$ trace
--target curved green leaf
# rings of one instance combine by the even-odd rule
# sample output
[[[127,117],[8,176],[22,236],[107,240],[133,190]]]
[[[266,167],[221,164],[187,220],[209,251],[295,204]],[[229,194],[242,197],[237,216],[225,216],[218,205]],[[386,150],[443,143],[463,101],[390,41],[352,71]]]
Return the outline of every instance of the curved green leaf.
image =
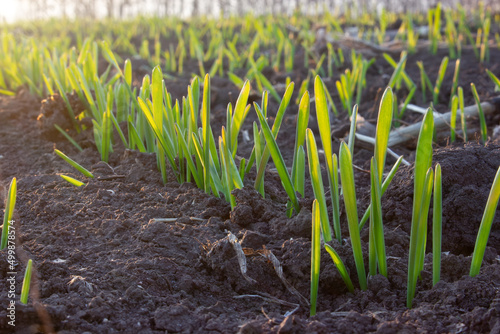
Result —
[[[299,213],[300,208],[292,182],[283,158],[275,141],[274,136],[258,105],[254,102],[254,106],[256,110],[263,133],[266,140],[269,151],[275,165],[283,185],[291,201],[294,208],[295,212]]]

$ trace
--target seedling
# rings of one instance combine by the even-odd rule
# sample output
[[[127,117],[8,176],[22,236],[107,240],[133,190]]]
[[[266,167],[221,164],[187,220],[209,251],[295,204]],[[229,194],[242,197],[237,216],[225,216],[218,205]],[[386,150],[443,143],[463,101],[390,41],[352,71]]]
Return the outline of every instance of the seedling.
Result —
[[[306,130],[308,125],[310,109],[309,93],[307,91],[302,97],[299,107],[298,117],[296,131],[293,162],[292,169],[292,178],[294,185],[295,189],[304,197],[305,161],[304,143],[306,136]]]
[[[355,105],[352,112],[351,117],[351,122],[349,131],[348,144],[349,149],[352,156],[354,153],[354,148],[356,132],[356,128],[358,113],[358,107],[359,106]]]
[[[275,140],[272,132],[267,122],[264,117],[260,108],[255,102],[254,106],[258,116],[260,124],[270,152],[270,154],[277,169],[281,180],[284,187],[292,203],[294,209],[297,214],[300,210],[300,207],[298,201],[292,181],[287,169],[283,158],[280,152]]]
[[[329,184],[330,188],[332,206],[333,210],[333,225],[336,239],[341,241],[341,235],[339,211],[338,179],[337,181],[338,174],[332,149],[331,130],[330,119],[327,106],[326,96],[324,92],[324,85],[320,77],[318,75],[315,79],[315,91],[316,113],[321,140],[327,166]]]
[[[321,245],[320,231],[321,221],[321,212],[319,208],[318,201],[316,198],[313,203],[312,210],[312,229],[311,252],[311,282],[310,305],[311,303],[310,312],[310,316],[314,316],[316,313],[316,307],[318,291],[319,281],[320,267]]]
[[[407,307],[411,308],[416,289],[417,277],[421,270],[425,248],[426,227],[428,206],[430,202],[432,179],[432,171],[431,167],[432,159],[432,141],[434,129],[434,122],[432,110],[429,108],[424,117],[418,140],[415,161],[414,186],[414,193],[411,228],[408,270],[407,303]]]
[[[412,16],[410,12],[408,12],[407,15],[406,25],[407,31],[407,45],[408,53],[413,54],[416,52],[416,49],[418,42],[419,37],[413,26],[413,21]]]
[[[377,273],[377,263],[381,274],[387,277],[387,269],[385,245],[382,219],[381,196],[381,189],[375,157],[374,156],[371,160],[370,178],[371,182],[371,206],[370,219],[369,242],[369,269],[370,275],[375,276]]]
[[[342,260],[338,254],[334,249],[333,247],[328,244],[325,244],[325,248],[330,255],[334,263],[345,283],[349,292],[353,292],[354,291],[354,287],[352,282],[349,276],[349,274]]]
[[[441,262],[441,250],[442,228],[442,186],[441,167],[439,163],[435,167],[434,177],[433,204],[433,233],[432,231],[433,239],[432,241],[433,245],[433,285],[437,284],[440,280]]]
[[[476,88],[474,84],[475,83],[471,83],[471,89],[478,109],[478,113],[480,121],[481,134],[483,143],[486,143],[488,139],[487,129],[485,117]]]
[[[349,232],[358,275],[359,284],[362,290],[366,290],[367,286],[365,268],[364,264],[359,230],[356,197],[352,159],[350,152],[346,144],[342,142],[340,150],[340,169],[345,208],[347,213]]]
[[[429,10],[428,14],[429,30],[429,35],[428,37],[431,42],[431,46],[430,49],[432,54],[436,54],[438,46],[439,41],[441,37],[440,33],[441,25],[441,4],[442,3],[438,2],[436,8]]]
[[[421,86],[422,94],[422,98],[425,102],[426,100],[426,93],[427,89],[431,89],[432,88],[432,84],[430,80],[425,71],[424,66],[422,61],[417,61],[416,63],[419,68],[420,72]]]
[[[499,168],[494,179],[487,202],[483,215],[478,233],[472,258],[471,266],[469,275],[473,277],[479,274],[489,235],[500,197],[500,168]]]
[[[455,68],[454,72],[452,88],[450,94],[450,96],[454,96],[456,94],[459,80],[460,63],[460,59],[457,59],[455,63]]]
[[[10,184],[5,209],[4,215],[2,232],[1,239],[0,250],[6,248],[8,243],[10,226],[15,207],[17,194],[17,182],[16,178],[13,178]]]
[[[486,71],[490,78],[491,78],[495,85],[495,89],[496,91],[500,91],[500,79],[493,74],[492,72],[487,69],[486,70]]]
[[[66,181],[75,186],[79,187],[84,185],[86,184],[78,180],[73,178],[66,175],[60,175],[60,177],[64,179]]]
[[[482,31],[483,29],[483,34],[481,43],[480,48],[480,61],[484,63],[485,61],[489,63],[490,58],[489,51],[489,36],[491,24],[491,20],[488,16],[484,21]]]
[[[80,172],[85,176],[90,178],[94,178],[93,174],[82,166],[70,158],[60,151],[56,149],[53,151],[60,157],[73,167]]]
[[[383,172],[385,165],[386,155],[393,114],[393,96],[391,88],[387,88],[384,94],[380,105],[376,131],[374,156],[371,162],[371,201],[370,224],[370,251],[369,255],[370,263],[370,275],[376,275],[377,262],[381,274],[387,277],[387,268],[385,252],[385,247],[382,218],[381,202],[382,190]]]
[[[28,301],[29,292],[30,288],[32,273],[32,261],[33,260],[29,259],[25,272],[25,273],[23,281],[21,294],[20,301],[21,303],[26,305]]]
[[[401,55],[399,63],[396,63],[393,58],[389,55],[385,53],[383,55],[385,60],[393,67],[394,67],[394,71],[390,79],[388,86],[392,89],[399,89],[401,80],[404,80],[407,88],[411,90],[415,85],[413,81],[409,77],[404,70],[406,65],[407,53],[403,51]]]
[[[403,156],[400,156],[386,177],[382,185],[381,190],[381,195],[383,195],[389,186],[393,178],[398,170],[400,165],[403,160]],[[371,212],[371,204],[370,204],[365,212],[365,213],[362,218],[359,225],[360,231],[370,216]]]
[[[332,236],[326,203],[325,194],[321,173],[318,151],[315,139],[311,129],[306,129],[306,135],[307,151],[309,167],[310,178],[318,208],[322,215],[321,224],[323,235],[323,239],[327,242],[331,241]],[[334,156],[336,161],[336,156]]]
[[[459,85],[458,90],[458,102],[460,110],[461,120],[461,125],[463,138],[464,142],[467,142],[467,130],[466,119],[464,111],[465,110],[464,101],[463,89]]]
[[[452,10],[445,10],[445,14],[446,22],[445,31],[449,52],[450,59],[454,59],[461,54],[461,44],[460,39],[458,35],[452,15]]]
[[[433,105],[437,105],[439,101],[438,100],[441,88],[449,61],[448,57],[444,57],[441,63],[436,81],[433,92]]]
[[[452,143],[455,142],[456,138],[456,121],[458,106],[458,96],[454,95],[451,101],[451,108],[450,127],[450,132],[451,130],[450,138]]]
[[[292,82],[287,88],[284,95],[277,112],[275,121],[272,127],[273,140],[276,140],[286,110],[289,104],[294,88],[294,83]],[[261,159],[260,163],[257,167],[257,174],[254,185],[256,189],[261,189],[264,178],[264,173],[269,159],[272,155],[270,149],[268,140],[266,137],[267,146],[263,150]],[[264,102],[262,111],[264,111],[263,116],[267,115],[267,102]],[[263,95],[263,101],[267,101],[267,91]],[[260,127],[263,127],[262,122]],[[249,168],[252,166],[249,164]]]

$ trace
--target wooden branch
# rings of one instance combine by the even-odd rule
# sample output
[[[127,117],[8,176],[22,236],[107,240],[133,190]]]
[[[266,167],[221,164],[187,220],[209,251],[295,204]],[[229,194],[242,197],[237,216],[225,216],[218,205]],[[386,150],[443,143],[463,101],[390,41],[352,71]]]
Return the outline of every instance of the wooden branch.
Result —
[[[388,146],[394,146],[417,138],[421,127],[421,122],[419,122],[409,126],[393,130],[390,134]],[[500,95],[489,101],[481,103],[481,106],[485,115],[492,114],[496,112],[500,112]],[[449,127],[451,116],[451,111],[446,113],[437,115],[434,112],[434,126],[436,130]],[[477,105],[465,107],[464,112],[466,119],[478,115],[478,110]],[[459,124],[461,117],[460,108],[457,112],[457,123]]]

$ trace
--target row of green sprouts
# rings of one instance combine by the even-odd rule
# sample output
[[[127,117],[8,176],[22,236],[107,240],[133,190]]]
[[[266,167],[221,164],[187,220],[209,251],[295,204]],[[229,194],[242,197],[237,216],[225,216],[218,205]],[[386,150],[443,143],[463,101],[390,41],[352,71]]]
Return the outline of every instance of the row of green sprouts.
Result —
[[[103,40],[119,62],[124,62],[119,55],[138,56],[154,67],[160,64],[165,77],[188,75],[184,69],[186,61],[195,61],[199,66],[192,75],[228,77],[236,86],[242,88],[247,78],[261,94],[265,89],[280,103],[280,98],[274,86],[264,74],[264,69],[268,68],[291,75],[297,66],[297,50],[303,51],[304,67],[309,69],[306,79],[302,83],[299,96],[303,94],[316,75],[332,77],[336,69],[344,71],[334,85],[340,97],[343,109],[350,113],[355,102],[359,104],[362,92],[366,85],[365,74],[374,61],[362,60],[359,54],[344,55],[342,49],[327,43],[327,51],[321,55],[316,52],[313,22],[310,18],[295,16],[291,18],[283,17],[261,20],[248,16],[243,19],[234,19],[218,22],[211,20],[196,20],[188,25],[178,20],[139,19],[129,22],[100,23],[86,26],[84,22],[73,22],[71,32],[66,31],[69,25],[52,22],[51,26],[18,27],[18,32],[10,34],[8,26],[0,30],[0,94],[13,95],[18,88],[24,85],[29,87],[30,92],[41,97],[57,92],[62,95],[73,90],[83,93],[77,86],[83,85],[73,64],[81,69],[91,89],[93,78],[97,73],[99,49],[94,40]],[[495,41],[500,46],[500,36],[496,32],[494,40],[490,32],[500,20],[499,16],[484,8],[470,15],[459,5],[457,10],[443,9],[439,3],[436,8],[429,11],[427,16],[407,14],[402,16],[403,22],[395,37],[395,41],[401,41],[410,55],[417,50],[419,35],[415,25],[426,24],[430,51],[436,54],[439,44],[445,41],[450,51],[448,59],[460,58],[465,45],[470,46],[481,62],[488,62],[490,45]],[[382,44],[387,41],[387,27],[398,19],[397,15],[383,11],[378,17],[359,17],[356,23],[366,26],[378,25],[372,30],[358,29],[358,38]],[[342,27],[342,20],[326,13],[321,19],[330,35],[340,37],[347,33]],[[426,88],[432,90],[432,103],[437,104],[442,77],[439,75],[435,86],[426,79],[422,79],[422,93],[425,101]],[[394,117],[399,118],[403,115],[406,106],[414,97],[416,86],[407,75],[402,74],[409,93],[402,108]],[[102,100],[106,100],[108,84],[118,79],[107,71],[97,77],[105,88]],[[387,54],[383,57],[396,68],[396,62]],[[141,36],[142,43],[136,47],[131,41]],[[35,37],[24,39],[19,30]],[[331,98],[328,99],[335,113],[337,109]],[[113,87],[114,94],[123,93],[117,87]],[[351,68],[347,68],[349,55],[351,59]],[[394,79],[399,90],[399,79]],[[87,53],[91,54],[92,61],[88,59]],[[447,24],[441,22],[444,15]],[[69,73],[64,73],[66,68],[70,68]],[[52,36],[48,41],[44,35]]]
[[[107,161],[109,154],[112,150],[111,135],[114,128],[127,148],[148,152],[155,152],[154,136],[149,129],[147,115],[140,111],[144,108],[139,103],[137,96],[144,102],[151,93],[152,87],[151,77],[145,76],[140,87],[132,86],[132,66],[130,61],[126,60],[122,69],[118,64],[117,56],[106,42],[98,43],[88,39],[84,41],[79,52],[74,49],[59,55],[57,51],[49,52],[49,49],[33,44],[27,58],[21,57],[24,49],[15,47],[16,43],[12,36],[2,35],[2,46],[4,50],[2,63],[9,65],[2,68],[11,68],[8,73],[8,81],[12,81],[11,76],[24,79],[32,92],[40,96],[58,93],[63,99],[76,132],[83,130],[77,118],[92,117],[96,145],[103,161]],[[366,86],[366,73],[375,60],[366,61],[354,53],[351,56],[352,69],[346,69],[335,84],[343,109],[351,116],[353,105],[360,103],[363,90]],[[399,122],[416,92],[417,86],[405,72],[407,53],[403,52],[398,63],[388,54],[383,55],[385,60],[395,68],[388,85],[396,92],[405,88],[410,92],[402,105],[394,97],[394,108],[395,126],[399,126]],[[183,117],[184,121],[178,122],[184,130],[190,123],[193,128],[198,114],[198,100],[193,99],[200,85],[194,84],[188,97],[178,102],[173,102],[167,93],[166,102],[170,122],[176,117]],[[448,63],[448,58],[444,57],[435,84],[431,82],[421,63],[417,63],[421,70],[421,82],[422,98],[426,102],[426,91],[431,90],[433,104],[437,105]],[[452,130],[451,140],[455,140],[455,124],[458,105],[463,113],[463,98],[461,89],[458,85],[460,62],[458,58],[455,67],[451,96],[457,95],[457,103],[451,103],[453,115],[451,120]],[[267,90],[280,103],[284,102],[273,87],[261,73],[262,64],[254,66],[245,76],[256,82],[257,86],[261,83],[259,90]],[[87,112],[76,115],[67,96],[74,91],[87,106]],[[300,99],[309,88],[310,76],[321,74],[323,56],[316,67],[301,84],[296,104],[300,104]],[[100,54],[110,63],[104,72],[99,74],[98,66]],[[324,89],[329,105],[335,114],[339,113],[328,89]],[[81,146],[71,138],[66,130],[56,126],[59,131],[81,151]],[[479,107],[483,139],[487,136],[483,113]],[[240,78],[235,82],[245,91],[249,86]],[[127,123],[127,138],[119,125],[122,121]],[[466,119],[462,118],[463,137],[466,141]],[[486,71],[498,86],[499,80],[492,72]],[[0,70],[0,90],[5,83]],[[28,59],[27,64],[16,62]],[[235,108],[235,114],[240,113],[241,109]],[[191,109],[195,116],[189,116]],[[191,143],[191,138],[187,138],[187,143]],[[479,105],[479,98],[474,94]],[[161,71],[163,77],[167,76]]]
[[[381,198],[401,161],[400,157],[384,180],[385,159],[393,113],[392,105],[393,95],[389,87],[383,95],[379,110],[376,132],[374,155],[370,163],[371,202],[362,220],[358,221],[358,216],[352,159],[352,149],[344,143],[341,144],[339,158],[341,188],[349,229],[349,234],[359,282],[359,287],[363,290],[367,289],[367,276],[363,258],[360,231],[369,217],[368,275],[373,276],[379,274],[387,277],[388,275],[381,206]],[[432,145],[434,129],[434,116],[430,107],[426,113],[421,127],[416,151],[414,181],[414,191],[408,264],[407,297],[407,307],[411,307],[415,295],[418,278],[424,267],[425,250],[427,241],[428,215],[431,199],[433,199],[432,239],[433,267],[433,285],[440,281],[442,220],[442,201],[441,168],[439,163],[432,167]],[[355,290],[353,284],[342,260],[328,242],[331,238],[325,206],[324,197],[315,193],[312,217],[311,315],[315,315],[319,280],[321,241],[321,235],[326,250],[331,256],[349,291]],[[470,276],[476,276],[479,272],[500,195],[500,167],[495,177],[484,212],[477,237],[470,270]],[[317,101],[316,108],[317,114],[326,113],[318,96],[322,92],[319,84],[315,92]],[[321,178],[315,178],[311,170],[311,181],[314,187],[322,189]],[[338,205],[332,205],[334,223],[338,216]],[[316,151],[315,145],[308,145],[309,157]],[[315,159],[309,161],[310,170],[314,169]],[[324,147],[325,155],[329,154],[327,143]],[[335,231],[335,236],[340,240],[340,232]],[[335,153],[333,166],[337,167]],[[330,193],[338,194],[337,188]],[[333,173],[338,173],[334,167]]]
[[[264,176],[267,165],[272,157],[289,199],[287,212],[289,216],[300,210],[298,196],[304,196],[307,159],[315,200],[313,218],[319,218],[313,225],[319,224],[325,248],[337,264],[350,290],[354,287],[335,250],[327,243],[333,239],[342,240],[340,225],[340,201],[342,197],[346,208],[350,236],[361,290],[366,288],[366,276],[361,249],[360,229],[369,221],[370,234],[369,257],[369,275],[380,273],[387,276],[387,270],[380,199],[388,187],[402,160],[398,160],[384,180],[385,157],[391,124],[397,125],[416,90],[416,85],[405,72],[406,53],[402,54],[398,63],[385,53],[384,57],[395,69],[382,100],[375,142],[375,153],[371,166],[372,203],[359,221],[356,205],[354,178],[352,163],[358,104],[366,83],[366,71],[374,63],[352,53],[352,68],[345,71],[335,85],[343,107],[350,115],[352,123],[348,144],[342,144],[338,155],[332,151],[331,127],[329,110],[338,113],[330,93],[317,74],[322,73],[323,56],[300,87],[297,102],[299,109],[292,166],[290,174],[276,142],[285,112],[291,101],[294,85],[290,81],[282,98],[260,72],[266,64],[265,60],[248,61],[251,66],[245,77],[253,79],[263,93],[261,102],[253,104],[259,120],[253,124],[254,147],[250,156],[240,160],[236,157],[239,133],[252,106],[247,105],[251,83],[231,74],[232,81],[241,86],[241,92],[234,106],[228,104],[227,121],[218,139],[214,137],[210,123],[210,74],[206,74],[202,84],[197,76],[188,88],[186,97],[173,101],[163,80],[168,76],[157,66],[151,76],[145,76],[140,87],[132,86],[132,63],[126,60],[122,69],[118,64],[119,59],[106,42],[99,44],[90,40],[83,41],[79,53],[74,49],[59,56],[58,52],[32,44],[32,50],[25,59],[21,48],[15,48],[13,37],[2,35],[3,61],[13,65],[7,74],[7,80],[17,77],[20,85],[25,81],[33,93],[40,95],[59,93],[63,99],[77,132],[86,130],[79,120],[84,117],[91,117],[95,143],[103,161],[107,161],[114,145],[113,135],[115,131],[126,148],[155,153],[163,181],[167,182],[169,169],[178,182],[193,182],[201,189],[236,205],[232,192],[236,188],[242,188],[245,177],[254,165],[257,171],[254,187],[264,196]],[[416,278],[423,265],[426,233],[418,234],[422,225],[427,216],[420,212],[426,208],[423,198],[430,198],[433,178],[425,169],[424,177],[417,177],[419,190],[415,189],[416,199],[412,221],[412,235],[408,281],[408,307],[415,293]],[[313,74],[316,110],[321,143],[325,156],[325,167],[320,165],[315,135],[308,127],[310,104],[308,86]],[[434,86],[420,63],[423,100],[428,88],[432,93],[432,101],[437,104],[441,86],[448,63],[448,58],[444,58]],[[455,122],[464,110],[462,89],[457,86],[460,60],[456,61],[452,98],[452,140],[455,140]],[[76,116],[67,96],[73,90],[86,105],[88,110]],[[274,123],[271,127],[267,121],[269,95],[280,103]],[[410,93],[401,108],[392,90],[400,90],[404,84]],[[343,54],[329,47],[328,64],[342,62]],[[94,177],[90,172],[57,150],[58,154],[88,177]],[[110,64],[104,73],[99,74],[98,61],[100,52]],[[332,210],[331,225],[324,193],[329,189]],[[82,149],[63,128],[56,127],[78,150]],[[479,109],[483,142],[487,139],[484,117]],[[69,182],[80,187],[86,183],[65,175],[60,176]],[[425,153],[432,156],[432,131],[425,134],[430,142]],[[324,187],[321,172],[322,167],[327,170],[328,188]],[[317,254],[321,238],[314,238],[312,254]],[[460,117],[465,141],[466,131],[465,117]],[[488,75],[500,87],[498,78],[488,71]],[[193,42],[195,53],[201,53],[199,44]],[[424,126],[433,115],[427,110]],[[315,257],[313,268],[319,268],[319,258]],[[473,92],[480,110],[478,95],[473,85]],[[0,89],[7,86],[2,76],[0,83]],[[312,296],[317,292],[317,283],[313,283]],[[481,229],[480,235],[488,234],[489,230]],[[435,186],[439,183],[437,168]],[[317,276],[312,275],[312,282],[317,282]],[[127,131],[121,129],[125,122]],[[417,151],[417,158],[424,154]]]
[[[148,121],[137,98],[138,95],[144,101],[150,96],[152,88],[152,77],[146,75],[142,81],[142,85],[132,84],[132,64],[130,60],[126,60],[122,69],[118,64],[121,60],[109,44],[103,41],[98,43],[89,39],[84,40],[78,53],[75,48],[61,54],[55,49],[51,51],[48,47],[38,46],[35,42],[18,45],[12,35],[2,33],[1,40],[0,64],[4,65],[0,71],[0,94],[14,94],[6,83],[17,85],[27,85],[32,93],[41,96],[57,94],[62,97],[75,131],[79,132],[84,129],[78,120],[84,117],[92,117],[96,144],[103,161],[107,161],[109,154],[113,148],[110,142],[113,129],[117,132],[126,147],[144,152],[154,152],[153,136],[149,130]],[[388,54],[382,54],[385,61],[395,68],[387,85],[395,92],[393,100],[394,116],[394,127],[399,126],[408,106],[415,98],[419,87],[424,101],[428,101],[433,106],[437,105],[444,93],[441,89],[448,68],[449,58],[444,56],[434,84],[430,79],[422,62],[417,62],[420,72],[420,87],[412,80],[406,72],[408,53],[403,51],[398,62]],[[341,105],[338,109],[328,88],[324,90],[330,107],[335,115],[339,115],[341,110],[352,116],[353,105],[360,103],[363,92],[367,86],[366,73],[375,62],[375,58],[367,61],[353,51],[351,55],[351,67],[346,69],[332,85],[339,97]],[[197,116],[187,116],[191,110],[198,116],[198,100],[192,98],[199,86],[195,84],[191,95],[180,101],[172,101],[168,94],[166,103],[172,119],[183,114],[182,128],[189,125],[188,119],[196,120]],[[263,59],[257,61],[249,60],[252,65],[244,77],[262,92],[266,90],[279,103],[283,102],[274,85],[261,73],[267,64]],[[456,59],[455,63],[450,105],[452,115],[450,123],[452,128],[451,141],[456,139],[457,110],[464,111],[463,98],[463,89],[459,85],[460,59]],[[325,73],[323,65],[326,53],[317,62],[314,69],[310,69],[307,77],[302,81],[295,104],[299,105],[302,97],[309,89],[314,77]],[[67,95],[73,92],[87,105],[87,112],[76,115]],[[338,58],[334,49],[329,43],[328,60],[328,75],[332,78],[333,70],[330,58],[345,60],[339,48]],[[482,140],[486,141],[487,135],[484,117],[474,85],[472,91],[478,105],[481,124]],[[248,88],[245,80],[230,72],[230,77],[237,86],[244,90]],[[56,126],[57,130],[81,151],[81,147],[69,135],[68,130]],[[105,71],[101,73],[98,67],[100,57],[105,58],[109,64]],[[467,141],[467,125],[462,117],[461,127],[463,140]],[[499,88],[499,79],[490,71],[485,70]],[[127,123],[127,133],[123,132],[119,125],[122,121]],[[405,94],[408,92],[405,100],[398,103],[396,96]],[[162,78],[170,78],[162,69]],[[287,78],[285,86],[289,86],[291,79]],[[187,138],[188,145],[192,139]],[[262,112],[266,110],[262,104]],[[241,112],[235,109],[235,113]]]
[[[53,85],[64,100],[76,131],[86,130],[78,120],[85,116],[92,118],[95,143],[103,161],[107,161],[115,143],[112,135],[115,130],[126,148],[156,153],[158,166],[164,182],[167,182],[167,163],[178,182],[192,182],[205,191],[224,198],[234,207],[235,201],[231,193],[236,188],[241,188],[246,175],[255,164],[257,171],[254,187],[264,196],[264,175],[269,159],[273,159],[289,198],[288,215],[300,210],[297,194],[304,196],[305,180],[306,150],[311,180],[320,213],[324,241],[329,242],[334,236],[341,241],[339,210],[341,192],[352,208],[356,202],[351,196],[356,193],[347,185],[350,175],[345,167],[353,153],[355,125],[357,109],[353,104],[359,102],[360,91],[366,84],[366,70],[373,62],[354,55],[352,71],[347,71],[336,84],[342,104],[353,120],[348,146],[342,145],[339,157],[332,151],[328,108],[336,111],[334,103],[323,82],[317,76],[314,81],[315,99],[320,136],[325,157],[332,212],[332,233],[328,215],[324,188],[314,134],[308,128],[310,101],[307,85],[301,85],[299,93],[299,112],[291,174],[290,175],[275,140],[294,90],[293,82],[289,84],[283,97],[278,97],[280,104],[273,127],[267,123],[268,93],[264,90],[261,104],[254,103],[259,123],[253,123],[254,147],[250,156],[237,162],[236,156],[239,132],[251,106],[247,105],[250,88],[249,82],[243,83],[241,92],[234,107],[230,104],[227,109],[227,122],[218,139],[214,137],[210,123],[210,75],[205,76],[203,84],[196,77],[188,88],[187,96],[180,101],[173,101],[164,82],[164,75],[158,66],[154,69],[151,77],[145,76],[139,89],[132,85],[132,65],[126,60],[122,70],[114,54],[106,43],[101,43],[101,53],[111,64],[103,74],[98,75],[97,61],[99,52],[98,44],[87,39],[78,55],[73,49],[57,60],[45,50],[43,60],[50,73],[41,75],[50,94],[54,94]],[[375,200],[359,222],[361,229],[370,217],[370,226],[374,225],[371,247],[376,247],[370,253],[370,273],[373,273],[374,263],[379,263],[381,273],[385,273],[383,238],[381,216],[377,194],[382,197],[401,161],[394,166],[386,179],[382,182],[388,135],[392,121],[401,117],[405,109],[399,109],[393,90],[405,85],[413,94],[416,86],[405,72],[406,54],[396,63],[389,55],[383,56],[395,68],[382,104],[386,112],[382,129],[377,132],[375,161],[372,168],[379,177],[372,180]],[[439,93],[447,63],[445,57],[435,85],[431,84],[422,66],[422,87],[433,87],[433,101]],[[463,91],[457,87],[458,97],[452,100],[452,141],[457,116],[463,113]],[[73,90],[87,106],[87,111],[76,116],[66,95]],[[359,277],[365,277],[359,238],[351,235]],[[79,145],[62,128],[57,129],[80,150]],[[75,185],[84,185],[82,181],[63,175],[64,179]],[[359,220],[351,208],[348,212],[348,222]],[[340,189],[339,174],[339,161],[341,177],[344,170],[344,186]],[[486,133],[483,115],[481,125],[484,142]],[[464,135],[466,133],[465,118],[460,116]],[[358,235],[353,222],[348,232]],[[454,78],[458,77],[459,61],[457,61]],[[120,123],[126,123],[127,132],[122,131]],[[92,177],[91,172],[81,169],[85,176]],[[498,78],[488,72],[493,81],[498,84]],[[325,246],[331,255],[334,248]],[[366,284],[365,280],[359,284],[363,288]],[[67,158],[75,167],[79,165]]]
[[[402,23],[393,40],[402,43],[410,54],[417,51],[419,39],[426,35],[431,53],[436,54],[439,46],[444,43],[449,50],[449,59],[461,58],[463,48],[471,46],[480,62],[488,62],[490,43],[500,45],[500,36],[494,29],[500,20],[500,15],[494,15],[490,9],[482,7],[470,14],[459,4],[456,9],[443,8],[439,2],[435,9],[429,10],[426,15],[409,13],[397,15],[383,10],[379,15],[363,16],[347,22],[345,16],[341,18],[329,13],[313,20],[299,15],[257,18],[249,15],[244,18],[233,18],[222,21],[199,19],[186,23],[174,18],[167,20],[139,18],[125,22],[100,22],[90,25],[83,21],[74,22],[70,25],[64,21],[41,25],[6,27],[35,37],[10,44],[18,38],[13,34],[1,32],[0,77],[0,92],[10,93],[23,84],[28,84],[32,92],[43,96],[43,79],[41,71],[44,66],[43,56],[45,52],[40,45],[46,45],[51,54],[54,50],[68,50],[74,45],[79,51],[85,47],[85,37],[91,36],[96,40],[105,40],[116,53],[139,56],[153,66],[161,64],[164,72],[172,76],[188,74],[185,69],[187,62],[198,63],[196,74],[204,78],[205,74],[229,77],[235,84],[243,85],[241,70],[247,73],[243,78],[253,79],[261,92],[265,86],[275,98],[275,91],[262,73],[262,67],[271,67],[278,72],[291,73],[297,66],[297,50],[303,50],[304,67],[308,69],[310,61],[315,63],[320,75],[332,77],[333,69],[343,67],[345,56],[340,48],[335,50],[330,44],[324,58],[314,51],[315,36],[314,25],[323,25],[329,34],[339,37],[348,33],[344,26],[358,26],[357,38],[382,45],[389,40],[387,28],[399,19]],[[142,41],[137,46],[133,42],[139,37]],[[419,27],[425,26],[426,31],[420,31]],[[327,72],[320,67],[327,65]]]
[[[309,93],[305,91],[300,100],[291,173],[287,167],[276,141],[285,112],[290,102],[294,88],[293,82],[285,90],[272,127],[267,123],[268,93],[264,91],[260,105],[253,103],[259,122],[253,124],[254,146],[249,158],[236,159],[239,132],[251,106],[247,104],[250,88],[249,82],[245,83],[234,107],[230,103],[227,108],[227,120],[218,139],[214,137],[210,123],[210,76],[205,76],[202,88],[196,77],[189,87],[187,97],[173,103],[164,81],[160,68],[153,69],[151,84],[146,78],[147,94],[143,85],[137,100],[138,107],[136,115],[143,117],[145,143],[156,153],[158,167],[165,182],[167,181],[167,162],[178,182],[193,182],[201,189],[218,197],[224,197],[233,209],[236,204],[231,191],[242,186],[246,175],[254,165],[257,171],[254,187],[264,196],[264,173],[271,157],[289,198],[287,211],[289,216],[300,211],[298,196],[304,196],[306,173],[306,156],[312,188],[314,192],[311,273],[311,315],[315,314],[319,280],[319,263],[322,243],[338,268],[349,290],[353,292],[354,286],[341,259],[330,244],[333,238],[343,242],[340,224],[340,201],[344,202],[359,285],[362,290],[367,289],[367,275],[363,258],[360,230],[369,222],[368,275],[388,275],[381,204],[381,199],[402,162],[401,156],[384,178],[385,163],[390,131],[394,116],[394,97],[391,87],[387,88],[381,100],[376,130],[374,154],[371,163],[371,203],[360,220],[358,215],[352,158],[354,146],[357,112],[357,105],[353,107],[351,117],[352,123],[348,143],[341,143],[339,155],[333,152],[328,98],[323,81],[317,76],[314,81],[315,105],[321,145],[324,154],[325,166],[321,166],[315,134],[309,129],[310,103]],[[441,169],[439,164],[432,168],[432,142],[434,130],[433,113],[429,107],[425,115],[419,137],[415,165],[414,197],[409,257],[407,306],[411,308],[419,275],[423,268],[427,233],[427,219],[431,199],[433,194],[433,284],[440,280],[441,230]],[[500,193],[500,168],[492,188],[478,235],[470,272],[471,276],[478,275]],[[88,177],[93,175],[61,152],[55,152]],[[327,208],[326,190],[329,190],[332,210],[331,221]],[[324,186],[321,174],[322,167],[327,170],[328,188]],[[142,141],[135,127],[129,127],[132,131],[131,139]],[[109,126],[116,123],[114,113],[108,110]],[[74,185],[84,185],[80,181],[72,179]]]

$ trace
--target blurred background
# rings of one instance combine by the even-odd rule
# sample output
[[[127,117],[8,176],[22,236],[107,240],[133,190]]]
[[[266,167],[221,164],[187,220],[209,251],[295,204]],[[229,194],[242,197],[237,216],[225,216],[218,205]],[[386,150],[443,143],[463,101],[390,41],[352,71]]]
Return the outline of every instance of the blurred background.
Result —
[[[46,19],[52,17],[127,18],[139,15],[168,17],[166,16],[189,17],[203,15],[216,16],[242,15],[248,12],[256,14],[292,14],[295,10],[310,14],[316,14],[329,11],[340,15],[348,11],[355,15],[367,12],[379,11],[383,8],[393,12],[420,12],[436,5],[437,0],[377,0],[281,0],[0,0],[0,20],[4,22],[12,22],[20,20]],[[443,7],[454,7],[459,3],[467,9],[479,7],[481,3],[495,11],[500,11],[500,0],[485,0],[481,1],[473,0],[442,0]]]

